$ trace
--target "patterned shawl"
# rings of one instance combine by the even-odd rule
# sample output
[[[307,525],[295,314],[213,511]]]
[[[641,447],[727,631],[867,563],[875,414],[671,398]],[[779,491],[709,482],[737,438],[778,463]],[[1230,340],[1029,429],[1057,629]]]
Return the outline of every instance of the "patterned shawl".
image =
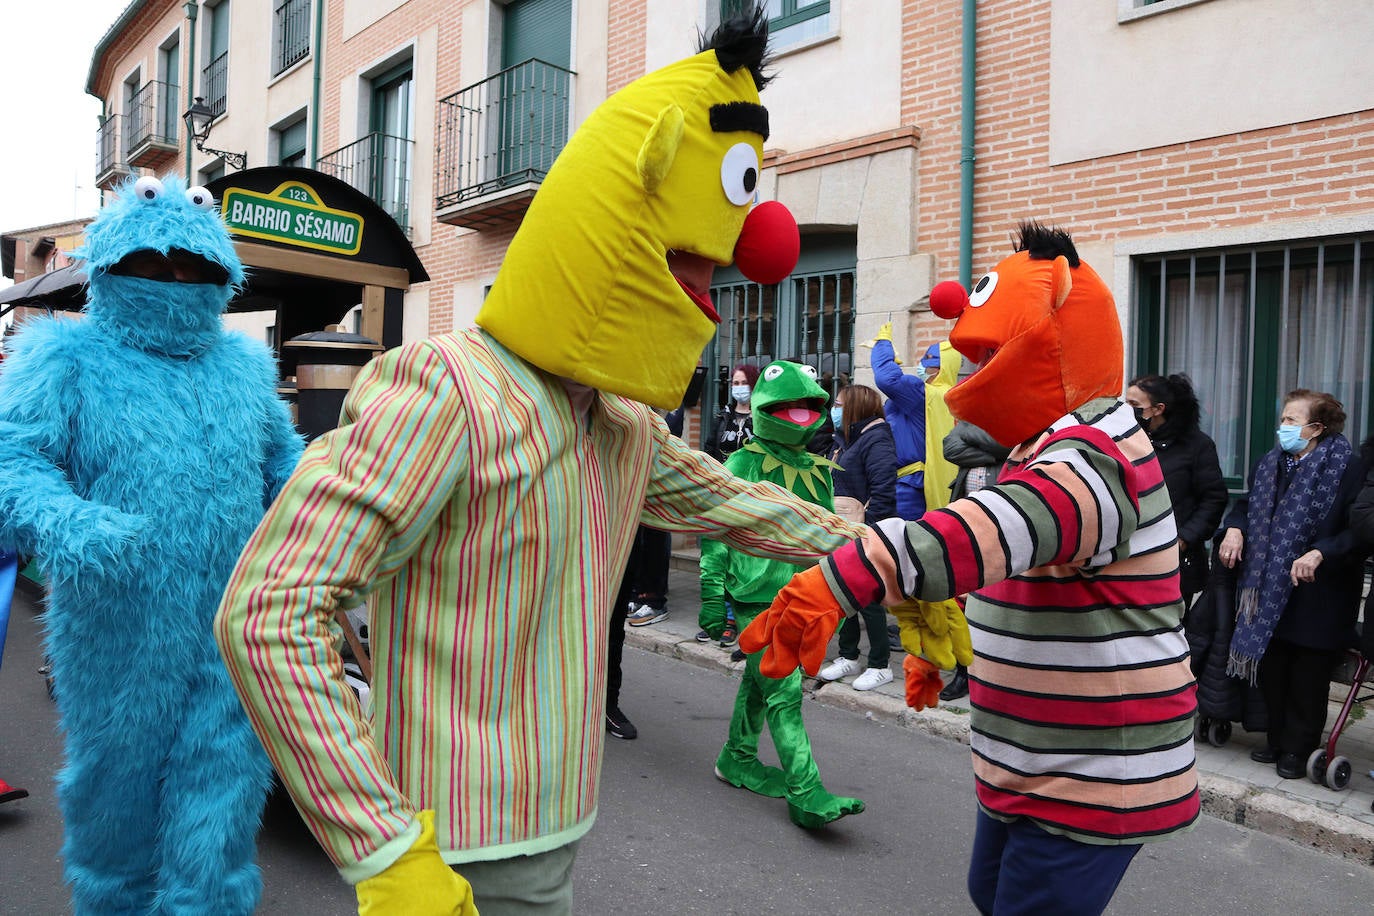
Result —
[[[1341,434],[1326,437],[1292,472],[1293,477],[1282,497],[1277,497],[1280,462],[1285,458],[1281,449],[1273,449],[1260,460],[1249,496],[1243,563],[1235,627],[1226,674],[1255,683],[1259,664],[1293,589],[1289,571],[1296,558],[1309,549],[1318,525],[1334,504],[1341,478],[1353,454],[1349,443]]]

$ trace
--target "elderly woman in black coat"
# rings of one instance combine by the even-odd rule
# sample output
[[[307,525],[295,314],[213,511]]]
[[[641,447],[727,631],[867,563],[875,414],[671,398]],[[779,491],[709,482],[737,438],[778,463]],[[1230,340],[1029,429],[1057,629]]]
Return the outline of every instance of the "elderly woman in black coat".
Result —
[[[1228,493],[1213,440],[1201,431],[1199,424],[1199,404],[1187,375],[1175,374],[1168,377],[1149,375],[1134,378],[1127,389],[1125,400],[1133,408],[1138,422],[1150,437],[1171,499],[1179,538],[1180,560],[1180,588],[1186,605],[1207,582],[1208,558],[1206,543],[1214,534],[1226,508]]]
[[[1275,763],[1279,777],[1298,778],[1305,774],[1308,757],[1319,748],[1326,721],[1330,677],[1344,650],[1353,646],[1367,547],[1350,525],[1351,509],[1363,485],[1367,467],[1342,434],[1346,412],[1332,395],[1298,388],[1285,396],[1276,447],[1261,458],[1250,476],[1250,491],[1227,515],[1217,557],[1228,569],[1240,565],[1235,630],[1232,636],[1228,673],[1254,681],[1256,673],[1268,712],[1267,746],[1251,752],[1252,760]]]

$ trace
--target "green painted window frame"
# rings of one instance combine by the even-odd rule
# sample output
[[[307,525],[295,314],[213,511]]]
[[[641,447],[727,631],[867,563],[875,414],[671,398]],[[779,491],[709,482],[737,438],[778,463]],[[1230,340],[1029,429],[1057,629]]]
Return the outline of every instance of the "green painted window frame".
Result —
[[[822,0],[805,5],[799,5],[799,0],[780,0],[781,12],[777,15],[769,18],[769,31],[774,32],[830,13],[830,0]],[[722,0],[720,11],[722,19],[728,18],[748,5],[744,0]]]
[[[1253,462],[1273,447],[1276,419],[1283,395],[1295,386],[1332,391],[1348,411],[1345,434],[1355,445],[1374,431],[1374,251],[1374,233],[1295,240],[1280,243],[1152,254],[1133,258],[1134,322],[1131,376],[1184,372],[1193,377],[1202,407],[1202,428],[1217,441],[1228,486],[1233,492],[1244,491]],[[1210,376],[1235,389],[1236,398],[1213,397],[1204,380]],[[1313,348],[1337,348],[1336,369],[1330,359],[1312,358]],[[1233,326],[1231,344],[1224,344],[1224,334],[1208,335],[1213,326],[1219,328],[1229,320]],[[1196,355],[1215,339],[1220,349],[1209,359]],[[1171,326],[1171,309],[1177,322],[1187,321],[1187,331]],[[1227,423],[1241,422],[1228,436]]]

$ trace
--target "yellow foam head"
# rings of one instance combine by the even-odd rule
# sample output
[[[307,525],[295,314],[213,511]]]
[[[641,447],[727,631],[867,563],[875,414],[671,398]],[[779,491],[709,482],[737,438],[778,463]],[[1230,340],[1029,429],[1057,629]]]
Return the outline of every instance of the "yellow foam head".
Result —
[[[750,24],[758,54],[741,62],[735,48],[718,45],[719,29],[707,50],[642,77],[607,99],[576,131],[551,168],[513,240],[477,322],[516,354],[546,371],[606,391],[670,409],[678,406],[694,369],[719,320],[707,294],[713,266],[731,264],[754,197],[767,130],[767,112],[759,105],[758,74],[766,41],[766,20],[756,14]]]

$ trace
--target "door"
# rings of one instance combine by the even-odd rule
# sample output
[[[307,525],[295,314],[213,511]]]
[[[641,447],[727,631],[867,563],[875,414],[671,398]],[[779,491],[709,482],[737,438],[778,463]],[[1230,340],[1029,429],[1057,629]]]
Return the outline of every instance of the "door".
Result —
[[[567,76],[571,61],[572,0],[516,0],[505,7],[502,37],[501,72],[495,86],[496,168],[498,176],[519,181],[541,179],[566,140],[568,115]]]

